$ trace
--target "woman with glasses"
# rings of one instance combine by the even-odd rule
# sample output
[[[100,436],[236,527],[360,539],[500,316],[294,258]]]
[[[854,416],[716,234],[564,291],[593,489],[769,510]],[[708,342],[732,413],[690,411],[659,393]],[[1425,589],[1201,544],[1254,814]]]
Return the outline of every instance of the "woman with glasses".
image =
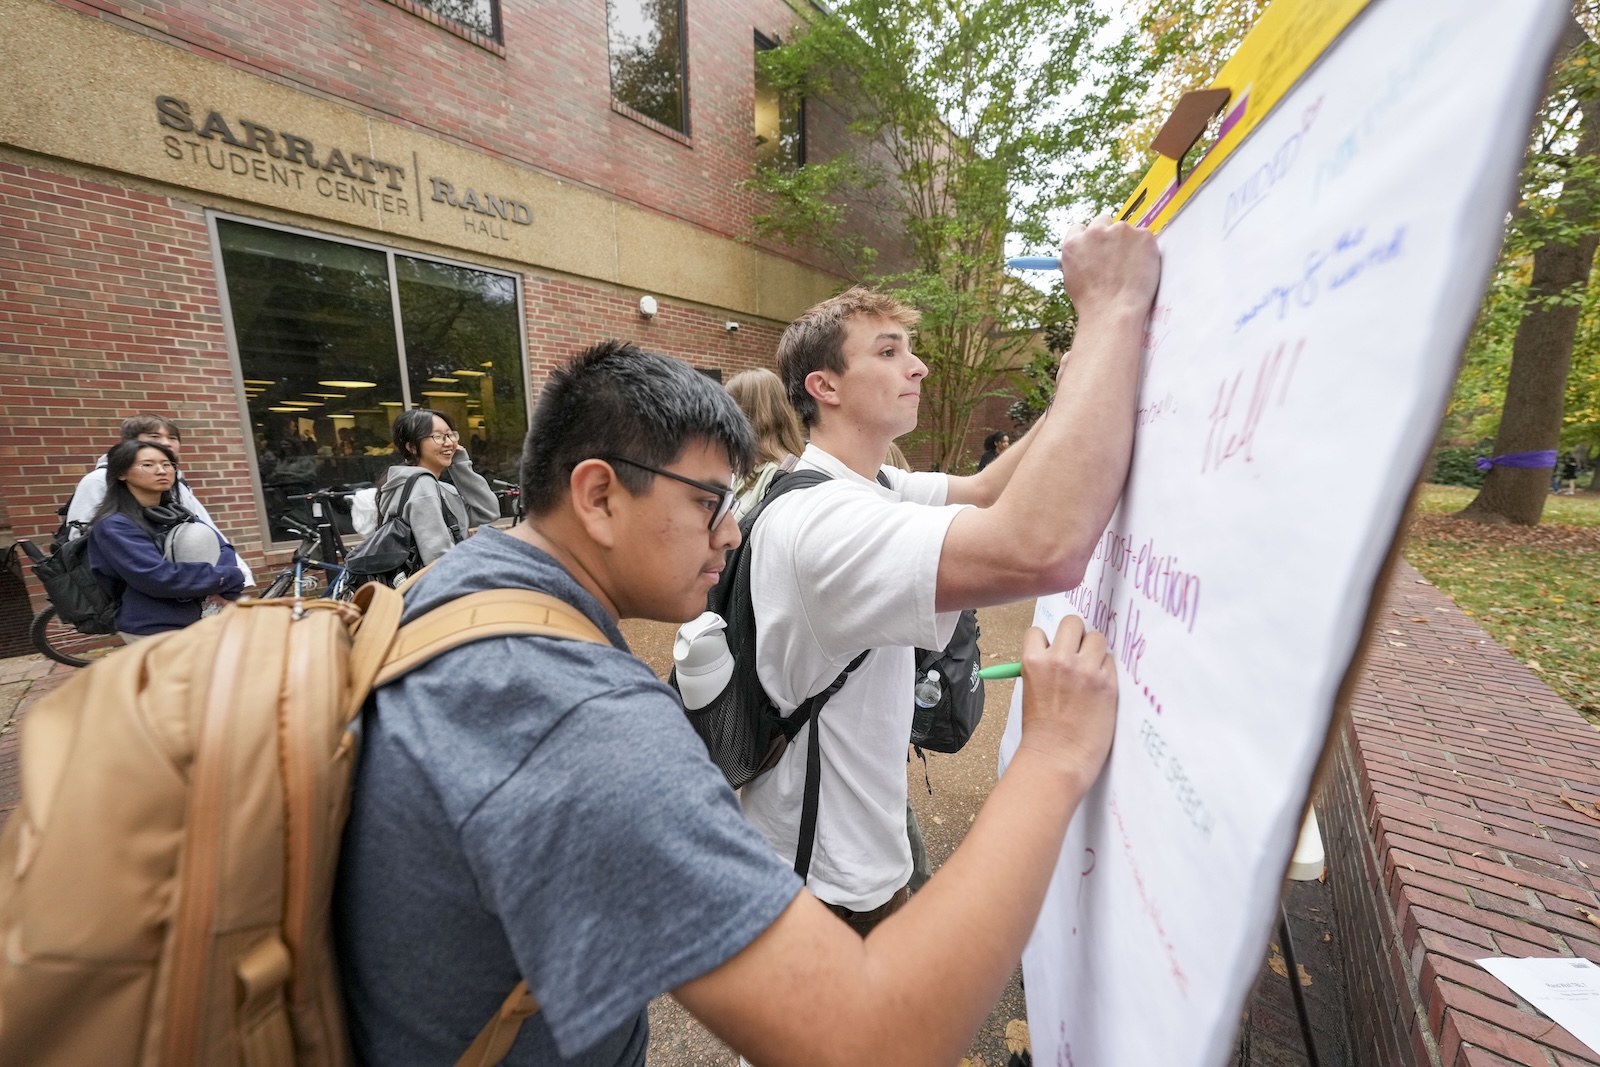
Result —
[[[500,515],[499,502],[485,478],[474,470],[470,458],[448,416],[435,410],[416,408],[399,414],[393,424],[393,440],[397,454],[404,458],[405,465],[389,468],[378,496],[379,522],[385,522],[399,515],[409,524],[421,563],[425,567],[462,540],[471,527],[496,520]]]
[[[179,476],[174,452],[158,443],[135,440],[121,442],[107,454],[105,498],[89,530],[91,571],[120,598],[115,623],[125,642],[184,627],[200,619],[206,598],[214,594],[235,600],[245,584],[232,546],[175,501],[173,490]],[[169,552],[166,547],[207,537],[216,545],[206,544],[203,560],[181,561],[182,552]],[[190,538],[168,536],[181,525]]]

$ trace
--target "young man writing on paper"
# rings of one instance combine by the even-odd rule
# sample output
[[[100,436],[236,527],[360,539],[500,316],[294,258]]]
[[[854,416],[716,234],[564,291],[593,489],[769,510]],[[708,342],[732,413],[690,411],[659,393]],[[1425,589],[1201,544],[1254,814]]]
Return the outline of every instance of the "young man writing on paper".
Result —
[[[1102,219],[1066,238],[1061,257],[1064,284],[1080,316],[1073,349],[1062,365],[1054,407],[1034,429],[972,478],[881,467],[889,442],[916,427],[924,365],[912,351],[914,312],[886,296],[857,288],[811,309],[787,328],[777,351],[780,375],[811,436],[799,467],[824,470],[833,480],[774,500],[756,526],[750,552],[759,678],[769,696],[784,714],[829,686],[864,649],[867,656],[771,769],[741,792],[745,813],[791,864],[799,851],[809,730],[820,730],[821,778],[807,886],[861,933],[905,903],[912,864],[905,824],[905,757],[913,709],[913,648],[943,648],[961,611],[1075,587],[1122,490],[1131,452],[1141,337],[1160,269],[1153,236]]]
[[[468,592],[525,588],[555,596],[590,619],[609,645],[529,636],[490,638],[449,651],[379,692],[362,719],[363,743],[334,902],[334,926],[357,1060],[385,1067],[454,1063],[521,978],[542,1007],[522,1028],[506,1065],[643,1065],[649,1000],[667,990],[732,1046],[765,1067],[955,1062],[1012,971],[1037,914],[1071,814],[1101,769],[1114,727],[1116,674],[1100,636],[1067,619],[1050,645],[1036,628],[1023,639],[1026,692],[1022,746],[955,855],[904,912],[863,941],[827,912],[741,816],[734,796],[686,719],[676,695],[629,653],[615,623],[626,616],[683,622],[698,614],[740,532],[729,514],[755,449],[748,423],[721,387],[679,362],[611,342],[553,373],[536,409],[521,468],[529,517],[507,534],[487,527],[443,557],[407,594],[407,620]]]

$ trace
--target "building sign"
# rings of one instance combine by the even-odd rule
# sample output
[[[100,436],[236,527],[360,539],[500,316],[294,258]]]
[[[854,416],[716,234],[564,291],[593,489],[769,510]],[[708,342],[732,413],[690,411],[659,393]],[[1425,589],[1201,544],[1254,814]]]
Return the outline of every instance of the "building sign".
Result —
[[[407,165],[337,145],[319,145],[308,137],[235,116],[231,122],[220,110],[209,110],[202,119],[185,99],[163,94],[154,98],[156,121],[163,130],[161,141],[166,157],[245,179],[377,210],[387,215],[422,218],[420,192],[423,188],[413,152],[412,181],[407,181]],[[464,231],[500,240],[511,240],[506,225],[531,226],[534,217],[530,206],[511,197],[461,184],[446,177],[427,175],[431,201],[461,211]]]

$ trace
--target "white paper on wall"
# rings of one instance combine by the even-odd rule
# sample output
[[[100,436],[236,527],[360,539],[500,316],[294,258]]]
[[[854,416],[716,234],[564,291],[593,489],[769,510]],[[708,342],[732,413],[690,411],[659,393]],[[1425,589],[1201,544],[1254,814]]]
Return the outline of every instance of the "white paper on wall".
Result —
[[[1119,717],[1111,762],[1070,828],[1048,897],[1023,960],[1035,1061],[1043,1067],[1222,1065],[1228,1056],[1246,996],[1261,966],[1285,871],[1341,682],[1358,647],[1375,584],[1453,383],[1457,362],[1496,256],[1549,56],[1565,16],[1562,0],[1379,0],[1365,11],[1162,233],[1163,278],[1146,337],[1132,475],[1079,589],[1038,601],[1035,622],[1052,635],[1063,614],[1076,613],[1107,634],[1120,673]],[[1002,768],[1018,740],[1020,684],[1002,748]]]

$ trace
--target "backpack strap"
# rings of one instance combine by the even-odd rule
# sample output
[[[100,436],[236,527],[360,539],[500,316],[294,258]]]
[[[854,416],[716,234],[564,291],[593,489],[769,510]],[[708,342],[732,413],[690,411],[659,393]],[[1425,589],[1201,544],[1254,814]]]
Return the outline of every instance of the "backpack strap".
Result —
[[[547,636],[610,645],[610,640],[583,614],[560,599],[528,589],[496,589],[469,594],[447,602],[401,627],[375,676],[374,688],[386,685],[449,650],[471,642],[504,635]]]
[[[537,1000],[532,996],[525,981],[521,981],[513,989],[499,1009],[456,1063],[456,1067],[496,1067],[510,1051],[524,1021],[540,1010]]]
[[[863,650],[826,689],[803,702],[788,718],[781,720],[783,730],[792,742],[799,729],[810,720],[811,724],[807,746],[807,762],[802,803],[802,810],[794,869],[803,881],[807,879],[814,847],[820,795],[820,735],[816,720],[822,707],[844,684],[848,678],[864,661],[870,650]]]

